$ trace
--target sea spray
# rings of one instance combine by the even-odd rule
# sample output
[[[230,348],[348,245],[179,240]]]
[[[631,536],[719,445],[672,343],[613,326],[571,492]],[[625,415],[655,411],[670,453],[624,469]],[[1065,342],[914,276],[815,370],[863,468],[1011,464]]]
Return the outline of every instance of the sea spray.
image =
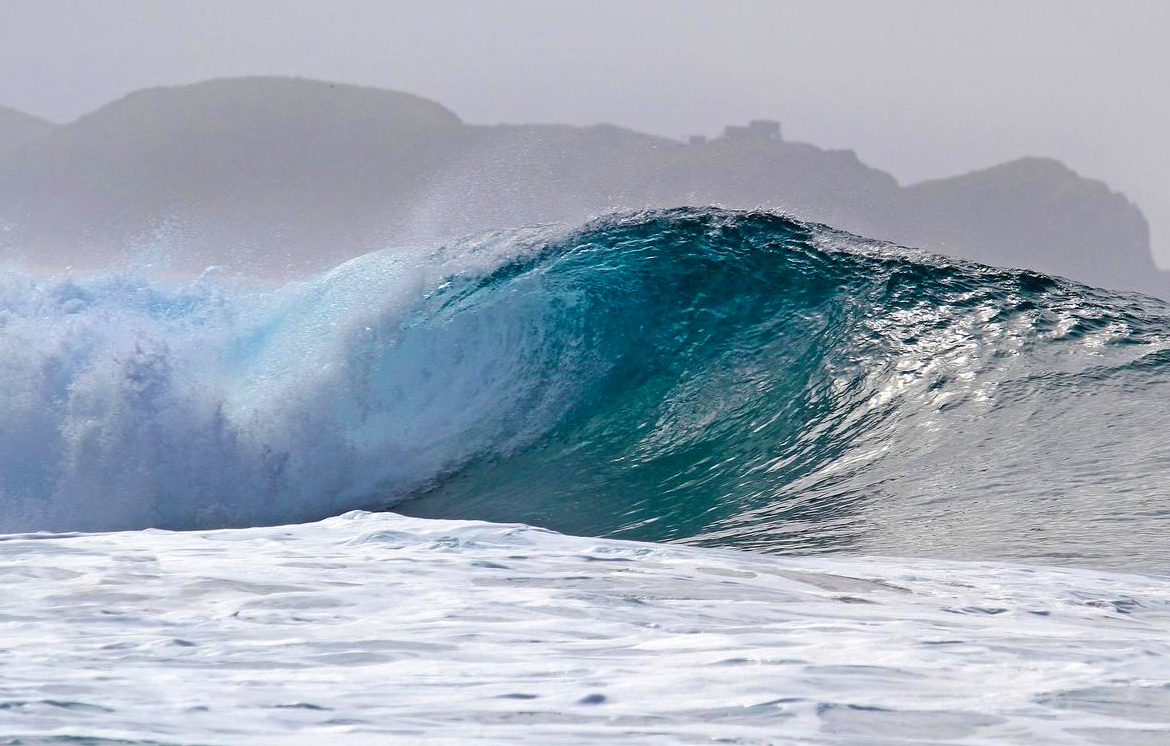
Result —
[[[1035,273],[996,269],[874,242],[773,214],[681,209],[605,217],[579,228],[540,227],[482,237],[431,251],[366,254],[320,276],[275,289],[222,283],[209,276],[187,287],[114,273],[95,278],[38,278],[9,271],[0,286],[1,345],[0,530],[104,530],[153,526],[189,529],[305,521],[359,508],[394,507],[421,515],[526,521],[570,532],[739,546],[770,551],[854,550],[1146,567],[1165,562],[1170,452],[1155,425],[1170,391],[1166,354],[1169,311],[1159,300],[1095,290]]]

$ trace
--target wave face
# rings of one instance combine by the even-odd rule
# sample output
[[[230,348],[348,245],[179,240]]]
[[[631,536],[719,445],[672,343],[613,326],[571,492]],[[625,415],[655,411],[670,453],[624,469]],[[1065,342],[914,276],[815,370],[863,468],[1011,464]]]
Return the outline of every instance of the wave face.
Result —
[[[423,255],[377,253],[360,257],[318,278],[275,289],[246,289],[207,277],[182,288],[120,274],[85,280],[6,274],[0,282],[0,499],[0,531],[219,527],[306,521],[357,508],[391,507],[419,516],[532,522],[566,532],[735,546],[770,551],[850,550],[1132,567],[1164,566],[1170,551],[1160,539],[1170,528],[1170,449],[1158,426],[1170,397],[1170,308],[1151,299],[1096,290],[1033,273],[995,269],[873,242],[771,214],[682,209],[605,218],[577,230],[543,228],[485,237]]]

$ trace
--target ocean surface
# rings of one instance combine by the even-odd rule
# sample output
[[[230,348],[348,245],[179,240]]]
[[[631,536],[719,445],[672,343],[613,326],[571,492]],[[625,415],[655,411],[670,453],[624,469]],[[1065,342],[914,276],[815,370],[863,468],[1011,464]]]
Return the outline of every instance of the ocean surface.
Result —
[[[769,213],[680,208],[489,234],[446,245],[368,253],[319,276],[274,287],[213,271],[187,283],[126,271],[86,277],[0,270],[0,744],[622,743],[863,744],[1170,744],[1170,305],[1033,273],[993,268],[868,240]]]

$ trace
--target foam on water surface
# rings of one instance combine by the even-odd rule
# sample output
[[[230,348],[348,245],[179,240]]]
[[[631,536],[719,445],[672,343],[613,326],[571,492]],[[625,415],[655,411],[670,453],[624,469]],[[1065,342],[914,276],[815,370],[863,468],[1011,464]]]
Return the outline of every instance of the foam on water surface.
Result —
[[[1170,381],[1170,309],[1163,302],[879,244],[771,214],[685,209],[606,217],[577,230],[549,227],[495,234],[432,251],[367,254],[320,276],[272,289],[201,278],[187,286],[116,273],[87,279],[0,272],[0,529],[0,652],[0,741],[15,744],[623,743],[976,744],[1161,744],[1170,742],[1170,445],[1163,436]],[[346,512],[390,507],[413,516]]]
[[[0,738],[4,743],[313,744],[417,743],[664,744],[682,743],[803,744],[1161,744],[1170,739],[1170,584],[1161,578],[1015,565],[859,558],[794,558],[564,536],[523,526],[413,519],[389,514],[354,513],[313,524],[242,530],[10,536],[0,541]]]

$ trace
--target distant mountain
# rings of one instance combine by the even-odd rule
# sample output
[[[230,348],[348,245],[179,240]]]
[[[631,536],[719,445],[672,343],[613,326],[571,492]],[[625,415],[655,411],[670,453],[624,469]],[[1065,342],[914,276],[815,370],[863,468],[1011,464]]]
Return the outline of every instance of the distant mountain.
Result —
[[[457,116],[436,103],[404,93],[292,79],[227,79],[183,87],[150,89],[133,93],[0,160],[0,220],[12,226],[5,235],[9,248],[23,251],[34,261],[103,262],[159,245],[181,249],[188,267],[246,257],[275,264],[282,272],[308,258],[315,267],[385,239],[385,227],[401,221],[411,202],[466,130]]]
[[[864,165],[851,151],[829,150],[784,140],[778,122],[759,121],[726,130],[722,137],[681,142],[607,125],[468,125],[438,103],[405,93],[297,79],[242,78],[136,92],[0,158],[0,248],[41,266],[160,259],[194,271],[210,263],[258,267],[276,276],[318,269],[370,249],[525,223],[580,219],[618,209],[695,204],[776,208],[854,232],[998,264],[1036,269],[1110,287],[1170,296],[1170,280],[1152,264],[1146,220],[1126,198],[1047,159],[1028,158],[967,175],[902,188],[889,174]]]
[[[50,133],[57,126],[47,121],[12,109],[0,106],[0,155],[21,147]]]
[[[511,223],[543,219],[573,219],[610,210],[690,204],[718,204],[731,207],[771,206],[848,229],[873,228],[879,215],[890,210],[901,192],[893,177],[864,165],[849,151],[832,151],[782,140],[776,123],[757,122],[755,130],[729,128],[730,136],[688,144],[605,125],[584,128],[538,125],[477,127],[470,146],[453,170],[443,173],[427,195],[461,228],[468,229],[484,223]],[[463,213],[450,214],[456,204]]]
[[[1149,226],[1139,209],[1121,194],[1110,190],[1103,182],[1083,178],[1056,160],[1042,158],[1024,158],[965,175],[913,185],[905,190],[904,221],[884,234],[899,242],[930,247],[944,253],[960,255],[994,265],[1023,267],[1083,280],[1105,287],[1140,290],[1170,298],[1168,274],[1158,270],[1151,255]]]

